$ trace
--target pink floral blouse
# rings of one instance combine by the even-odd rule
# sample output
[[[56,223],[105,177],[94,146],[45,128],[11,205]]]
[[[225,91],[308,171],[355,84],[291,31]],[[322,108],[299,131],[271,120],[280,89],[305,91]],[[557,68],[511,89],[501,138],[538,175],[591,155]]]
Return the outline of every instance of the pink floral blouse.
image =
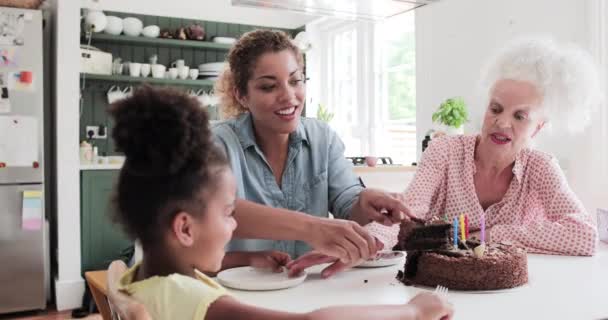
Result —
[[[531,149],[524,149],[517,155],[513,169],[514,176],[506,193],[501,201],[490,206],[484,211],[478,200],[473,179],[476,169],[474,162],[474,154],[477,135],[470,136],[448,136],[435,139],[424,153],[416,174],[404,195],[404,201],[412,213],[419,217],[426,219],[436,216],[442,218],[446,215],[450,221],[461,214],[468,215],[470,232],[478,231],[480,227],[480,216],[485,214],[487,236],[492,242],[507,241],[526,247],[532,253],[593,256],[597,245],[597,228],[594,221],[570,188],[555,158],[542,152]],[[373,234],[388,247],[392,247],[396,242],[399,226],[387,227],[377,224],[365,226]]]

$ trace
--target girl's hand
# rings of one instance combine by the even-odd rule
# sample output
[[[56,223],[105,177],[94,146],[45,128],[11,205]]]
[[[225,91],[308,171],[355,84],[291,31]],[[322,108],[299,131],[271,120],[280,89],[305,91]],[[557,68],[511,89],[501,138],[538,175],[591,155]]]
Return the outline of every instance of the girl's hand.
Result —
[[[276,272],[282,272],[284,266],[291,262],[291,258],[289,254],[279,251],[261,251],[257,252],[249,252],[248,263],[250,266],[258,268],[268,268],[273,270]]]
[[[452,319],[453,313],[453,307],[445,298],[433,293],[421,293],[417,295],[408,302],[408,305],[410,305],[416,309],[418,316],[416,319],[433,320],[447,320]]]

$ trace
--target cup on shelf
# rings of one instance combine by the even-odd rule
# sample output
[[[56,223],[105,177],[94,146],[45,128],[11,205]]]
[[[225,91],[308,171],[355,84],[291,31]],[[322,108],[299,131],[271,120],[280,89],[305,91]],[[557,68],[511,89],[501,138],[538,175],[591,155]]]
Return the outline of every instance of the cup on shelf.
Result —
[[[123,66],[122,59],[120,58],[116,58],[113,60],[112,69],[112,74],[121,75],[123,72]]]
[[[180,79],[188,79],[190,70],[189,66],[184,66],[177,68],[178,70],[178,75]]]
[[[207,93],[202,89],[200,89],[194,93],[195,98],[199,101],[201,107],[203,107],[203,108],[207,107]]]
[[[149,62],[152,66],[153,65],[157,64],[158,59],[158,55],[156,54],[154,54],[149,57]]]
[[[129,75],[130,73],[129,68],[130,70],[130,63],[132,62],[128,61],[125,61],[123,64],[123,66],[122,71],[124,75]]]
[[[165,76],[166,68],[164,65],[160,64],[153,64],[152,66],[151,64],[152,77],[155,78],[164,78]]]
[[[178,75],[178,69],[174,67],[173,67],[168,70],[168,78],[171,79],[177,79]]]
[[[135,63],[133,62],[129,64],[129,72],[131,77],[139,77],[141,73],[141,69],[142,65],[141,63]]]
[[[190,79],[195,80],[197,79],[199,74],[199,70],[194,68],[193,68],[189,70],[189,75]]]
[[[124,98],[124,94],[121,89],[117,86],[113,85],[114,86],[111,86],[107,93],[107,99],[109,104],[111,104],[123,98]]]
[[[132,96],[133,92],[133,87],[131,86],[127,86],[129,87],[125,87],[122,91],[123,95],[123,98],[128,98]]]
[[[151,65],[146,63],[141,65],[141,76],[144,77],[144,78],[149,76],[151,71]]]
[[[184,59],[180,59],[178,60],[177,60],[172,63],[171,62],[171,67],[174,67],[179,69],[180,68],[185,66],[185,61]]]

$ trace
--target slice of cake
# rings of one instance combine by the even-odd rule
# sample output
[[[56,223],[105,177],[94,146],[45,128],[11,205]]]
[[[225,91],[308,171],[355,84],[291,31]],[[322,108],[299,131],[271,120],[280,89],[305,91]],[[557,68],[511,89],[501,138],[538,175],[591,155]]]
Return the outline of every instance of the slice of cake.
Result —
[[[479,246],[480,242],[475,240],[459,241],[458,248],[454,247],[451,229],[453,225],[440,222],[425,223],[403,223],[399,235],[399,241],[395,249],[407,251],[406,262],[403,271],[399,271],[397,278],[406,285],[421,285],[433,287],[441,285],[454,290],[491,290],[511,288],[523,285],[528,282],[527,257],[525,250],[507,243],[498,243],[486,244],[482,254],[474,254],[474,249]]]

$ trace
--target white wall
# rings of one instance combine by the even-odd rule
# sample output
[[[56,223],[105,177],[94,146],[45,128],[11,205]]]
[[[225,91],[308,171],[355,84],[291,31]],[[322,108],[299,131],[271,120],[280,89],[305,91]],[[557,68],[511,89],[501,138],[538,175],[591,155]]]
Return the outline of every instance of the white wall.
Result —
[[[418,145],[420,145],[426,131],[432,127],[431,114],[444,99],[454,96],[462,96],[469,105],[472,122],[464,128],[467,133],[478,132],[484,107],[475,98],[475,87],[483,60],[506,41],[520,35],[531,34],[549,34],[562,41],[573,41],[591,50],[596,46],[593,36],[598,26],[592,25],[594,15],[606,15],[597,12],[599,7],[604,7],[603,0],[447,0],[418,9],[416,13],[417,59],[417,103]],[[556,155],[567,172],[571,185],[589,209],[594,211],[608,192],[604,191],[606,186],[596,174],[605,171],[605,159],[599,158],[598,146],[608,149],[606,141],[595,141],[590,134],[601,129],[602,124],[597,116],[595,126],[582,135],[568,137],[557,134],[553,137],[544,137],[539,143],[540,148]]]
[[[56,306],[59,310],[72,309],[81,306],[84,289],[84,282],[81,276],[80,228],[79,165],[78,143],[79,135],[79,67],[79,49],[80,7],[77,2],[65,0],[54,0],[54,43],[56,70],[54,77],[56,118],[55,128],[56,179],[56,198],[57,230],[57,250],[54,254],[58,262],[58,271],[55,281]]]
[[[231,6],[231,0],[149,0],[145,1],[127,0],[79,0],[83,8],[94,8],[103,10],[125,12],[149,15],[173,17],[224,22],[294,29],[303,26],[308,22],[316,18],[316,16],[282,10],[277,10],[271,9],[265,10],[253,8]]]
[[[52,0],[51,5],[54,17],[54,45],[56,72],[54,76],[56,116],[55,131],[56,149],[56,193],[57,231],[57,251],[52,253],[58,260],[58,270],[55,280],[56,305],[58,310],[65,310],[80,307],[85,284],[81,276],[80,215],[80,169],[78,148],[79,138],[79,63],[80,15],[81,6],[107,10],[164,16],[168,16],[285,28],[295,28],[303,25],[315,17],[281,11],[265,10],[229,7],[230,0],[174,0],[170,1],[80,0]]]

